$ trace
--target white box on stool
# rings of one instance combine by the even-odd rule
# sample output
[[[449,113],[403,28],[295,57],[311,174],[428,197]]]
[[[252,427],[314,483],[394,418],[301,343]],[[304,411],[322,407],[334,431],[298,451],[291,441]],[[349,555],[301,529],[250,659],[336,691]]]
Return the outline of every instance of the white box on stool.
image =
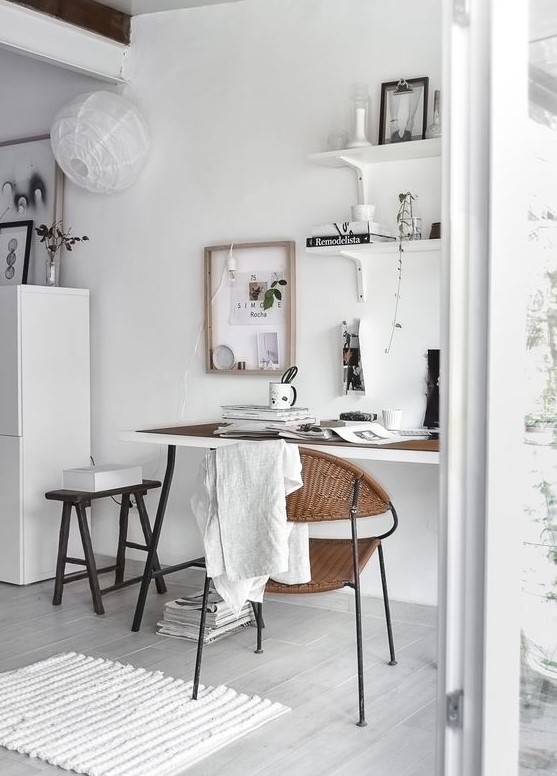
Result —
[[[107,464],[64,470],[62,489],[95,492],[109,490],[141,484],[142,478],[142,466],[135,466],[112,464]]]

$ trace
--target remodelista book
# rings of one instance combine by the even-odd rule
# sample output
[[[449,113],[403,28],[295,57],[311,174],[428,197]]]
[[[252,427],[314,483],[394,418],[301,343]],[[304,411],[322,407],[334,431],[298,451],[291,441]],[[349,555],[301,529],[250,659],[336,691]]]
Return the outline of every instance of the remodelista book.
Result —
[[[394,237],[378,234],[368,234],[336,235],[335,234],[324,236],[314,236],[306,238],[306,248],[339,247],[343,246],[366,245],[376,242],[388,242],[394,240]]]
[[[366,234],[348,235],[343,235],[333,234],[321,236],[314,236],[306,238],[306,247],[323,247],[349,245],[369,244],[371,241],[371,235],[367,232]]]
[[[345,221],[312,226],[312,236],[329,236],[334,235],[345,236],[365,234],[381,235],[385,237],[392,237],[392,235],[383,229],[379,223],[374,221]]]

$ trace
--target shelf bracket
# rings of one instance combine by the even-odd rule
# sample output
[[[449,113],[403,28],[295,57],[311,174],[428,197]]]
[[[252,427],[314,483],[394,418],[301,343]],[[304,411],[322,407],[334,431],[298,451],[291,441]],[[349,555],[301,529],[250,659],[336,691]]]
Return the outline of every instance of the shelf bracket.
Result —
[[[369,191],[368,180],[369,166],[356,161],[349,155],[339,157],[345,165],[351,168],[356,175],[357,193],[357,204],[369,204],[367,201],[367,192]]]
[[[356,274],[357,290],[358,302],[365,302],[364,271],[360,256],[351,253],[346,251],[340,251],[338,255],[351,260],[354,262],[356,269]]]

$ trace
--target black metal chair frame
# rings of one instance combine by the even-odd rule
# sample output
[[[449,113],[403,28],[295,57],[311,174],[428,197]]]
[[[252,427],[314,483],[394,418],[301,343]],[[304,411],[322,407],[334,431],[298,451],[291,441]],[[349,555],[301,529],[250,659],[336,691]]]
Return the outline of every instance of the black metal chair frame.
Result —
[[[352,495],[349,513],[351,532],[354,582],[345,581],[344,585],[353,588],[355,596],[355,613],[357,660],[359,715],[357,726],[364,728],[367,724],[365,716],[364,667],[363,654],[362,621],[358,543],[357,518],[360,487],[360,479],[354,479]],[[378,553],[390,659],[388,665],[393,666],[397,665],[395,651],[383,549],[381,542],[394,533],[398,525],[398,515],[390,500],[385,514],[390,511],[393,521],[389,530],[376,537],[379,542],[377,549]],[[204,632],[211,578],[206,575],[204,589],[192,692],[192,699],[197,700],[204,643]],[[262,629],[264,625],[262,607],[262,603],[252,603],[257,629],[257,642],[255,654],[262,653]]]

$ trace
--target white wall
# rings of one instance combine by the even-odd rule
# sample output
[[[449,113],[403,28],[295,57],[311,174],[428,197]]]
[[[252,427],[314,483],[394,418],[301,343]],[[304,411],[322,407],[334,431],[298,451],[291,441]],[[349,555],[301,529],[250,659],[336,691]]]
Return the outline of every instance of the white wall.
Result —
[[[10,51],[0,49],[0,104],[3,108],[0,112],[0,142],[43,134],[48,134],[54,116],[58,109],[67,101],[78,94],[99,88],[99,83],[93,79]]]
[[[99,83],[94,79],[11,51],[0,49],[0,71],[2,75],[0,82],[0,142],[7,142],[27,138],[48,135],[54,115],[62,105],[77,95],[100,88]],[[40,245],[38,237],[34,236],[31,245],[28,283],[43,284],[45,276],[44,246]],[[3,221],[31,219],[38,225],[54,214],[54,191],[46,204],[35,209],[29,208],[25,214],[18,216],[12,206],[5,216]],[[54,163],[46,141],[46,152],[52,161],[52,165],[47,165],[47,169],[53,169]],[[4,198],[0,214],[8,203]],[[113,89],[104,83],[101,88]],[[20,153],[25,146],[19,146]]]
[[[357,304],[354,266],[347,260],[305,254],[304,243],[312,225],[345,218],[356,197],[355,178],[349,170],[328,170],[308,163],[306,155],[324,149],[327,134],[348,122],[348,96],[351,83],[367,81],[373,100],[373,120],[376,140],[381,82],[428,74],[432,92],[440,83],[440,0],[403,1],[395,5],[372,0],[246,0],[242,2],[136,17],[125,93],[138,104],[149,124],[153,140],[150,158],[139,182],[131,190],[101,198],[69,185],[66,189],[66,223],[91,241],[64,260],[62,284],[91,288],[93,454],[98,461],[142,461],[147,476],[163,476],[165,451],[117,441],[118,430],[175,422],[216,419],[222,402],[266,402],[267,380],[263,377],[238,378],[205,374],[202,342],[195,350],[203,320],[203,245],[264,239],[296,239],[298,297],[297,354],[299,403],[313,407],[320,417],[332,417],[347,409],[375,410],[394,403],[403,408],[408,425],[420,423],[424,413],[425,349],[439,345],[438,256],[425,253],[406,259],[402,303],[403,326],[390,356],[384,355],[396,284],[396,257],[373,259],[367,269],[367,304]],[[392,597],[431,603],[435,601],[437,486],[435,467],[382,465],[373,469],[391,490],[402,524],[386,550]],[[371,187],[380,219],[394,226],[399,189],[417,192],[426,227],[439,217],[439,161],[381,168]],[[177,562],[200,551],[200,541],[189,517],[188,499],[201,454],[182,450],[178,455],[177,472],[160,549],[163,562]],[[360,398],[338,396],[338,328],[342,319],[364,318],[375,340],[367,366],[368,396]],[[116,536],[113,516],[103,512],[96,521],[95,543],[103,552],[112,552]],[[378,592],[376,569],[370,569],[363,586],[367,592]]]

